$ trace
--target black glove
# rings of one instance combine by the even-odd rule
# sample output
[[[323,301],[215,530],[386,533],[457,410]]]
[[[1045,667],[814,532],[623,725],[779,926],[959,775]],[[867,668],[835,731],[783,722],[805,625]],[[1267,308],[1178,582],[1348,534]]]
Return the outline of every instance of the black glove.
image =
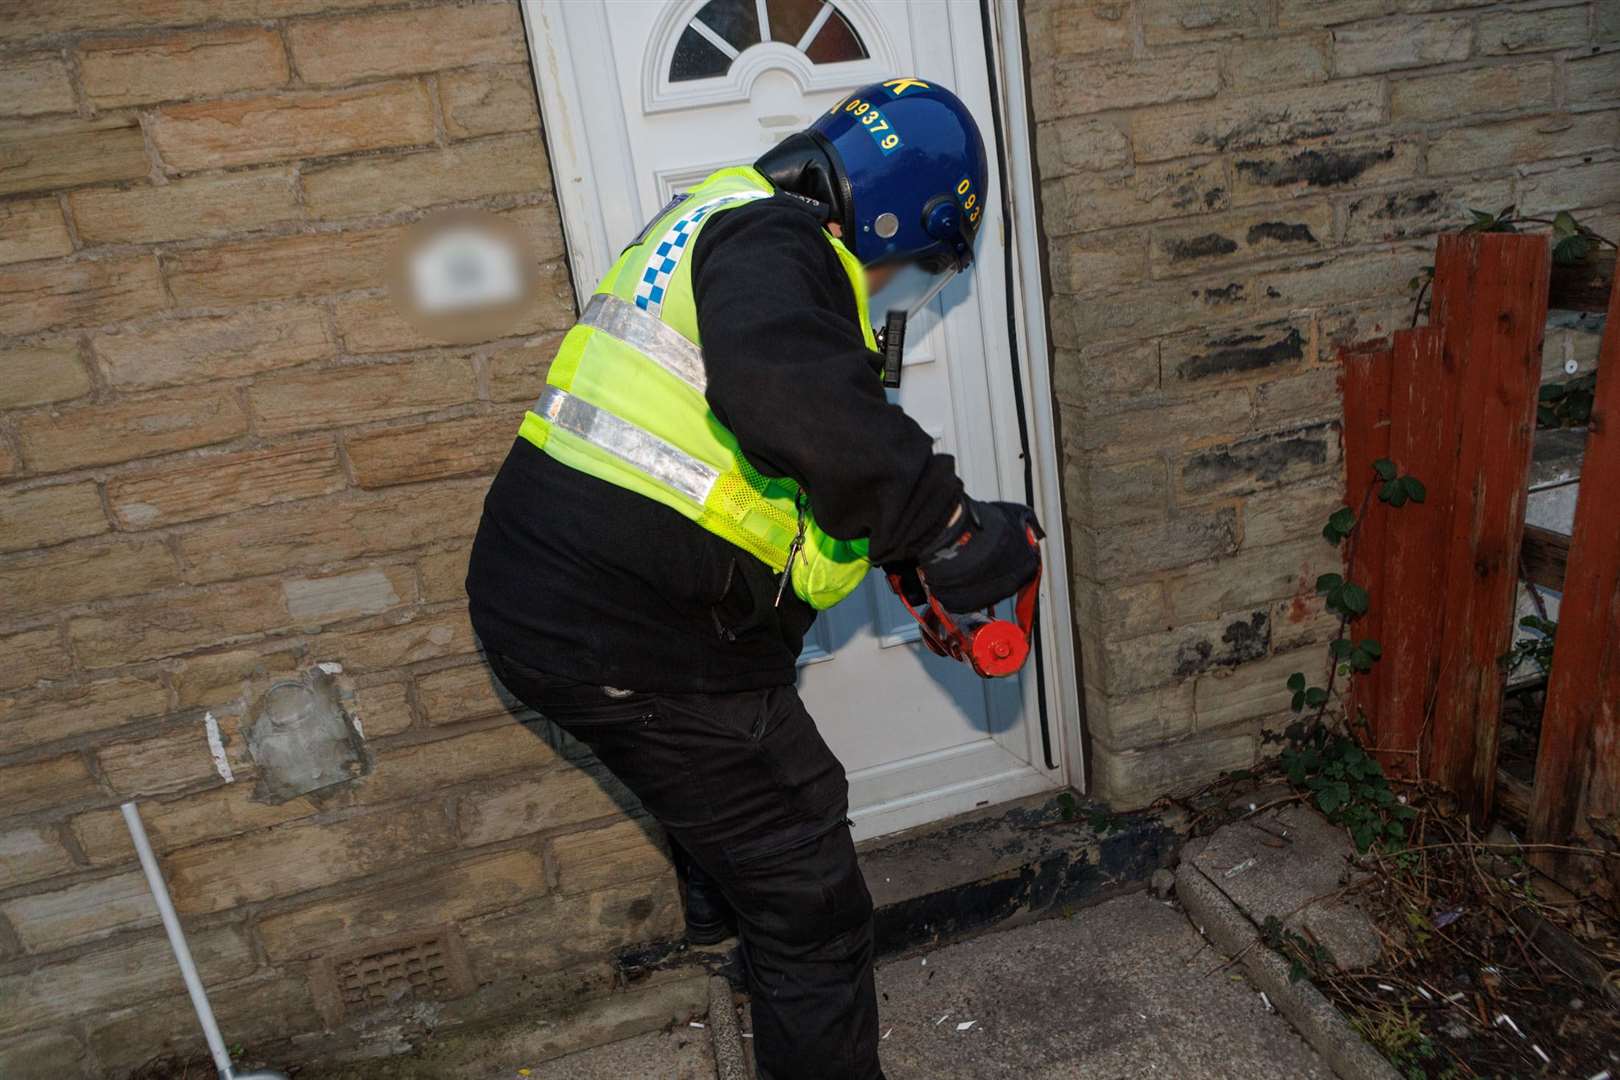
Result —
[[[1002,502],[982,503],[963,496],[961,512],[919,562],[930,591],[949,612],[968,613],[982,610],[1014,594],[1035,576],[1040,566],[1040,555],[1025,534],[1032,527],[1037,539],[1044,535],[1032,510],[1024,505]]]

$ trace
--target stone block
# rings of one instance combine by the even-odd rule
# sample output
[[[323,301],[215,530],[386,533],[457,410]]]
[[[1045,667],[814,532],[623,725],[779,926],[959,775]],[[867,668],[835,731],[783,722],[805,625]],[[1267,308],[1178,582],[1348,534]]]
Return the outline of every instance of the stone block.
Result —
[[[1090,411],[1100,400],[1149,394],[1159,389],[1160,371],[1160,347],[1158,341],[1131,341],[1088,346],[1078,350],[1058,349],[1053,360],[1053,391],[1058,400],[1083,411]]]
[[[1305,85],[1327,81],[1330,71],[1328,37],[1314,33],[1277,37],[1257,37],[1236,42],[1226,52],[1226,88],[1241,93],[1260,92],[1286,86]]]
[[[514,907],[544,895],[547,889],[544,865],[539,853],[519,849],[442,866],[426,867],[415,877],[345,895],[265,918],[258,926],[270,962],[279,964],[294,958],[319,956],[336,949],[347,950],[362,942],[425,929]]]
[[[1181,0],[1146,0],[1141,6],[1144,37],[1149,46],[1226,36],[1254,34],[1266,25],[1269,5],[1262,0],[1202,0],[1194,5]]]
[[[121,939],[62,962],[42,965],[35,970],[0,976],[0,999],[7,1001],[7,1009],[0,1013],[0,1031],[28,1030],[66,1017],[101,1012],[181,989],[182,979],[163,934],[155,932]],[[203,983],[210,986],[247,974],[257,965],[243,929],[235,926],[224,926],[190,933],[188,942]]]
[[[1100,690],[1111,696],[1125,696],[1178,683],[1210,670],[1236,666],[1266,655],[1270,645],[1269,607],[1261,610],[1228,613],[1216,619],[1178,625],[1170,630],[1103,644],[1100,671],[1088,666],[1088,678],[1100,677]]]
[[[538,335],[519,344],[503,347],[492,352],[484,361],[491,399],[496,402],[519,401],[530,403],[536,400],[545,381],[552,360],[561,344],[563,333],[553,332]],[[560,325],[570,324],[575,316],[571,305],[562,304],[556,309],[555,318]]]
[[[64,1031],[51,1031],[27,1036],[0,1044],[0,1070],[4,1070],[8,1075],[50,1077],[65,1080],[70,1077],[90,1076],[88,1063],[84,1061],[84,1046],[76,1037]]]
[[[1552,102],[1554,83],[1554,65],[1550,63],[1526,63],[1488,66],[1396,81],[1391,84],[1391,116],[1397,122],[1424,124],[1454,120],[1460,116],[1489,113],[1527,111],[1546,107]],[[1579,100],[1572,91],[1571,100]]]
[[[1612,101],[1620,97],[1620,51],[1609,51],[1566,61],[1565,72],[1568,99],[1572,106],[1579,107],[1602,101]]]
[[[1193,223],[1162,226],[1153,229],[1154,277],[1164,277],[1211,269],[1226,263],[1249,261],[1263,257],[1316,251],[1333,244],[1333,209],[1326,202],[1231,214],[1197,220]]]
[[[90,120],[31,121],[0,126],[0,196],[33,191],[50,191],[87,184],[136,179],[147,175],[153,168],[140,127],[133,116]]]
[[[527,776],[499,786],[482,786],[458,798],[456,817],[458,829],[465,846],[478,846],[542,832],[550,832],[597,819],[618,817],[639,812],[641,804],[612,774],[599,767],[587,769],[564,763],[537,776]]]
[[[1304,673],[1310,685],[1326,685],[1328,662],[1326,650],[1318,647],[1276,655],[1231,668],[1207,673],[1196,680],[1195,702],[1198,729],[1205,730],[1226,727],[1246,721],[1257,720],[1288,712],[1293,696],[1286,683],[1295,672]]]
[[[157,539],[130,540],[121,538],[107,541],[87,541],[17,556],[0,565],[0,595],[6,595],[8,609],[15,615],[47,615],[75,605],[132,596],[179,584],[181,576],[168,547]]]
[[[288,31],[294,62],[302,78],[312,84],[345,84],[368,78],[494,63],[518,63],[526,59],[523,30],[517,7],[505,4],[463,6],[435,6],[423,9],[290,23]]]
[[[1043,184],[1043,226],[1050,237],[1060,237],[1097,229],[1130,225],[1215,211],[1227,207],[1230,197],[1224,171],[1219,161],[1179,162],[1162,165],[1140,165],[1130,172],[1060,177]]]
[[[1065,238],[1048,249],[1050,278],[1054,294],[1062,295],[1066,301],[1071,297],[1084,297],[1118,289],[1123,285],[1144,280],[1149,276],[1149,245],[1147,232],[1141,230],[1111,230],[1085,233]]]
[[[1042,123],[1037,126],[1034,140],[1041,179],[1050,179],[1076,172],[1106,170],[1130,164],[1130,148],[1128,136],[1114,121],[1090,117],[1075,117]]]
[[[385,228],[282,237],[170,252],[165,258],[165,273],[176,302],[183,306],[222,307],[380,287],[386,283],[389,263],[397,253],[401,232]]]
[[[464,476],[492,476],[505,458],[520,419],[509,411],[495,414],[368,431],[348,436],[344,442],[356,483],[364,489]]]
[[[456,357],[435,357],[412,362],[352,364],[327,369],[271,376],[257,380],[248,393],[259,434],[275,434],[356,424],[425,412],[478,400],[476,381],[470,361]]]
[[[159,716],[167,710],[169,702],[168,690],[157,677],[129,675],[68,688],[0,696],[0,753],[13,753],[34,748],[54,741],[91,733],[111,731],[136,720]]]
[[[100,746],[94,754],[104,782],[120,797],[129,798],[170,793],[200,784],[217,783],[222,779],[212,753],[204,717],[196,717],[133,740]],[[231,765],[251,766],[238,739],[226,751]]]
[[[412,153],[357,159],[303,172],[304,203],[312,217],[319,219],[362,217],[452,202],[463,202],[497,195],[545,193],[551,191],[551,176],[544,145],[537,132]]]
[[[0,348],[0,369],[5,370],[5,378],[0,380],[0,407],[12,408],[70,400],[89,393],[91,386],[89,375],[81,359],[78,342],[70,337]]]
[[[55,827],[39,826],[25,826],[0,832],[0,889],[6,889],[70,872],[76,868],[73,858],[62,843]]]
[[[259,832],[315,814],[317,808],[308,797],[277,804],[256,801],[251,784],[239,783],[190,792],[179,798],[145,803],[141,814],[155,851],[162,853],[241,833]],[[115,808],[80,813],[71,822],[73,834],[92,865],[101,866],[134,860],[135,854],[120,812]]]
[[[454,846],[452,831],[438,803],[422,802],[320,824],[300,824],[206,843],[175,851],[165,861],[176,908],[182,915],[215,912],[274,897],[291,895],[407,865]]]
[[[458,548],[452,550],[425,554],[418,562],[423,601],[429,603],[436,603],[452,600],[461,600],[466,596],[465,583],[468,567],[468,551]]]
[[[409,729],[415,721],[408,684],[401,682],[387,682],[356,689],[354,709],[350,717],[364,738],[385,737]]]
[[[181,99],[198,99],[286,84],[289,71],[279,35],[273,29],[246,27],[242,28],[180,33],[159,37],[90,40],[79,47],[77,59],[81,83],[88,100],[99,109]]]
[[[30,685],[38,680],[59,677],[67,673],[71,665],[58,628],[49,627],[0,636],[0,689],[10,689]]]
[[[1076,521],[1095,526],[1127,524],[1164,518],[1168,505],[1168,475],[1165,463],[1160,457],[1146,460],[1116,465],[1070,463],[1064,470],[1065,488],[1070,513]]]
[[[333,321],[343,342],[344,352],[357,354],[407,351],[444,345],[442,341],[431,338],[409,320],[390,294],[342,297],[332,302]]]
[[[1539,216],[1551,216],[1561,210],[1590,210],[1620,201],[1620,163],[1611,160],[1597,163],[1557,167],[1519,180],[1519,205],[1522,212]],[[1579,214],[1584,224],[1589,215]]]
[[[434,485],[413,494],[412,499],[339,497],[291,504],[270,510],[233,515],[185,532],[178,543],[192,580],[217,581],[251,574],[282,573],[303,567],[317,567],[328,562],[399,551],[449,540],[469,542],[477,524],[484,483]]]
[[[1026,33],[1030,41],[1039,41],[1044,52],[1054,56],[1069,56],[1101,51],[1129,49],[1131,42],[1131,23],[1128,5],[1115,0],[1082,0],[1074,3],[1050,4],[1042,8],[1029,9],[1026,13]]]
[[[19,941],[29,953],[40,953],[96,940],[122,931],[157,925],[158,913],[142,873],[133,871],[90,881],[80,882],[59,890],[17,897],[0,904],[0,912],[16,930]]]
[[[59,51],[41,51],[11,55],[0,72],[0,117],[31,116],[53,113],[72,112],[76,109],[76,100],[66,63]]]
[[[291,577],[282,581],[286,607],[292,621],[301,627],[315,628],[338,621],[379,614],[416,600],[416,577],[413,566],[396,566],[370,567],[314,577]]]
[[[1335,25],[1385,14],[1390,6],[1388,0],[1281,0],[1278,16],[1278,25],[1285,29],[1307,26],[1324,26]]]
[[[1131,637],[1165,629],[1169,624],[1169,611],[1163,582],[1151,581],[1131,585],[1107,586],[1081,578],[1074,581],[1075,621],[1082,632],[1101,640]]]
[[[1470,220],[1469,209],[1484,209],[1492,213],[1513,202],[1512,181],[1503,179],[1496,181],[1484,181],[1460,187],[1444,185],[1365,195],[1348,201],[1344,206],[1344,238],[1347,243],[1379,243],[1459,229]]]
[[[443,73],[438,76],[439,98],[447,133],[453,140],[512,131],[539,131],[540,123],[531,71],[527,63],[500,67],[484,67]]]
[[[1342,561],[1337,551],[1318,536],[1268,548],[1245,545],[1236,555],[1191,568],[1164,583],[1173,622],[1178,624],[1217,618],[1223,612],[1267,607],[1273,600],[1315,593],[1315,583],[1320,574],[1342,571]]]
[[[599,828],[562,835],[551,840],[550,847],[557,867],[559,892],[565,894],[592,892],[615,885],[667,873],[670,867],[662,828],[648,819],[639,818],[621,821]]]
[[[501,715],[526,716],[531,718],[535,715],[509,694],[486,665],[481,663],[448,668],[416,677],[417,697],[428,724],[443,725]]]
[[[1535,117],[1479,126],[1448,129],[1433,136],[1427,154],[1429,173],[1436,175],[1478,171],[1609,149],[1620,142],[1620,111],[1567,115]]]
[[[97,535],[109,529],[97,485],[91,481],[25,489],[0,489],[0,551],[17,551]]]
[[[226,388],[178,392],[160,392],[122,398],[109,403],[74,406],[52,413],[35,413],[18,419],[17,429],[25,455],[36,470],[51,471],[109,464],[227,441],[247,434],[247,418],[233,390]]]
[[[1306,359],[1309,346],[1309,326],[1300,318],[1213,331],[1201,331],[1165,338],[1160,345],[1163,376],[1166,390],[1177,393],[1207,393],[1209,386],[1235,379],[1251,382],[1256,375],[1277,375],[1296,370]]]
[[[81,242],[88,245],[119,243],[153,243],[209,237],[246,232],[301,218],[292,172],[274,169],[191,178],[162,185],[118,189],[96,188],[73,192],[68,201]]]
[[[1339,379],[1340,372],[1336,364],[1312,368],[1256,385],[1253,390],[1255,428],[1264,431],[1316,422],[1331,423],[1341,421],[1343,408]]]
[[[415,79],[372,84],[325,93],[287,94],[170,105],[151,113],[149,129],[153,144],[167,166],[181,172],[341,154],[433,142],[435,114],[426,88]],[[441,39],[436,35],[423,40],[426,47]]]
[[[1332,35],[1334,72],[1340,76],[1357,76],[1398,69],[1430,66],[1461,61],[1469,56],[1474,28],[1470,19],[1460,17],[1438,16],[1431,18],[1392,20],[1352,24],[1335,30]]]
[[[97,791],[82,754],[69,753],[53,757],[0,767],[0,817],[10,817],[74,802]],[[0,1028],[5,1024],[0,1017]]]
[[[1178,450],[1194,442],[1219,437],[1234,430],[1246,429],[1250,416],[1250,400],[1246,389],[1224,388],[1209,392],[1197,401],[1156,402],[1146,398],[1130,403],[1139,407],[1126,412],[1081,413],[1064,405],[1060,410],[1065,451],[1105,461],[1137,460],[1150,454]]]
[[[1132,116],[1132,143],[1137,160],[1151,162],[1198,154],[1261,149],[1302,139],[1346,133],[1372,127],[1382,122],[1384,112],[1383,87],[1377,79],[1359,79],[1257,94],[1227,102],[1145,110]]]
[[[1316,315],[1316,336],[1318,357],[1325,361],[1336,361],[1341,349],[1365,342],[1389,339],[1394,330],[1411,327],[1416,290],[1409,289],[1407,297],[1383,299],[1320,311]]]
[[[1343,505],[1344,490],[1341,477],[1330,477],[1317,481],[1253,494],[1243,501],[1242,526],[1243,541],[1246,546],[1269,547],[1309,537],[1318,537],[1329,516]]]
[[[399,799],[420,799],[428,793],[516,773],[535,774],[550,768],[558,761],[557,755],[538,731],[515,721],[430,742],[374,749],[373,770],[358,782],[322,795],[326,801],[335,805],[368,806]]]
[[[553,894],[511,913],[475,920],[463,928],[468,954],[476,971],[552,970],[599,959],[601,955],[632,946],[680,936],[682,916],[673,874],[664,878],[637,882],[595,892],[571,895]]]
[[[1482,14],[1479,18],[1477,34],[1479,52],[1483,55],[1509,55],[1578,47],[1588,42],[1588,5],[1578,4],[1554,9],[1519,10],[1509,9]]]
[[[1094,739],[1112,751],[1154,746],[1185,736],[1193,730],[1194,714],[1193,680],[1180,684],[1124,697],[1109,697],[1087,685],[1087,727]]]
[[[348,485],[333,440],[323,437],[255,450],[207,456],[174,467],[120,475],[108,480],[107,495],[114,517],[123,530],[138,530],[203,519],[259,506],[311,498],[335,492]]]
[[[0,335],[24,335],[54,328],[98,325],[152,314],[168,305],[155,259],[148,254],[51,262],[0,270]]]
[[[288,624],[280,582],[258,581],[246,583],[232,583],[172,596],[153,598],[139,606],[100,614],[81,615],[70,620],[69,635],[75,651],[85,665],[92,668],[165,657],[205,647],[212,647]]]
[[[1214,97],[1220,86],[1219,54],[1213,50],[1148,57],[1058,57],[1032,79],[1031,96],[1032,111],[1037,121],[1106,111]]]
[[[278,648],[273,644],[195,654],[166,665],[177,696],[176,708],[186,709],[204,706],[243,705],[253,687],[267,685],[270,679],[298,671],[299,659],[291,645]]]
[[[58,201],[49,197],[0,203],[0,264],[24,262],[70,254],[74,249]]]
[[[1183,458],[1180,467],[1180,492],[1191,499],[1248,494],[1271,487],[1286,485],[1336,471],[1341,461],[1338,431],[1331,425],[1319,425],[1255,437],[1191,452]]]
[[[1365,137],[1345,140],[1330,138],[1306,145],[1293,145],[1238,154],[1233,160],[1232,202],[1245,205],[1320,192],[1382,184],[1417,175],[1420,153],[1415,142],[1406,139]]]
[[[1298,595],[1274,602],[1272,609],[1273,649],[1279,654],[1311,646],[1321,647],[1339,636],[1339,617],[1326,609],[1324,597]]]
[[[337,349],[320,307],[309,303],[294,303],[211,316],[169,320],[113,330],[93,336],[92,347],[110,384],[117,388],[140,389],[243,377],[334,355]]]
[[[1092,759],[1092,771],[1097,795],[1115,809],[1124,810],[1143,807],[1162,795],[1193,790],[1226,772],[1253,767],[1256,760],[1258,741],[1256,734],[1246,731],[1201,734],[1142,750],[1110,751],[1095,754]]]
[[[1076,530],[1076,570],[1088,577],[1106,583],[1126,580],[1233,553],[1238,545],[1236,511],[1229,507],[1173,513],[1167,520],[1143,523],[1119,528],[1084,528]]]

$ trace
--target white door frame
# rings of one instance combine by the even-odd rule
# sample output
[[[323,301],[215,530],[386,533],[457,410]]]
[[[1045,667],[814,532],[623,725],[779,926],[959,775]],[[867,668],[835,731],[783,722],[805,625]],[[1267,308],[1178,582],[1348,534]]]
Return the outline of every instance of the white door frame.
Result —
[[[1018,0],[982,0],[989,5],[1005,149],[1010,228],[988,242],[1013,245],[1013,295],[1010,300],[1020,347],[1018,358],[1032,462],[1037,513],[1047,525],[1040,625],[1045,665],[1045,702],[1057,780],[1078,788],[1084,784],[1081,696],[1072,630],[1058,443],[1052,399],[1039,229]],[[642,72],[578,68],[572,57],[612,58],[606,3],[591,4],[595,18],[580,18],[581,0],[522,0],[521,5],[576,296],[581,305],[610,267],[616,239],[632,238],[641,228],[627,132],[595,129],[587,141],[584,103],[591,94]],[[1017,432],[1017,404],[1009,393],[998,393],[989,402],[996,431]],[[1021,462],[1006,454],[1003,480],[1010,492],[1022,488]],[[977,272],[1001,273],[999,250],[981,251]],[[568,20],[558,18],[564,3],[571,4]]]

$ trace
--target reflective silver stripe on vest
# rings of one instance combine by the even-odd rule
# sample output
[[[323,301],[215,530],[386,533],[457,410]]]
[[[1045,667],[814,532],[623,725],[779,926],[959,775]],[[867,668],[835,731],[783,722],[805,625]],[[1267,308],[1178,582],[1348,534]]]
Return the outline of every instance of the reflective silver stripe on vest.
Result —
[[[706,388],[706,377],[701,349],[668,324],[630,303],[610,294],[595,294],[578,319],[579,324],[591,327],[629,345],[702,394]]]
[[[555,387],[547,386],[533,410],[549,422],[645,473],[700,505],[704,504],[720,474],[717,470],[656,436],[613,414]]]

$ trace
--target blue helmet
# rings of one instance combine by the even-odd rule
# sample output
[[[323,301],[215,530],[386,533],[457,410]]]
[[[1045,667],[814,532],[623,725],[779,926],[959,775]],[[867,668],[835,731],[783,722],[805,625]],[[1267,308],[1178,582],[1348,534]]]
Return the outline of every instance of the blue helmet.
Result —
[[[847,243],[863,265],[897,262],[915,262],[931,272],[965,269],[971,263],[973,244],[987,196],[988,169],[985,148],[977,125],[965,105],[945,87],[912,77],[900,77],[862,87],[841,100],[813,124],[761,160],[758,167],[774,180],[789,179],[788,187],[806,188],[781,174],[827,173],[801,193],[829,197]]]

